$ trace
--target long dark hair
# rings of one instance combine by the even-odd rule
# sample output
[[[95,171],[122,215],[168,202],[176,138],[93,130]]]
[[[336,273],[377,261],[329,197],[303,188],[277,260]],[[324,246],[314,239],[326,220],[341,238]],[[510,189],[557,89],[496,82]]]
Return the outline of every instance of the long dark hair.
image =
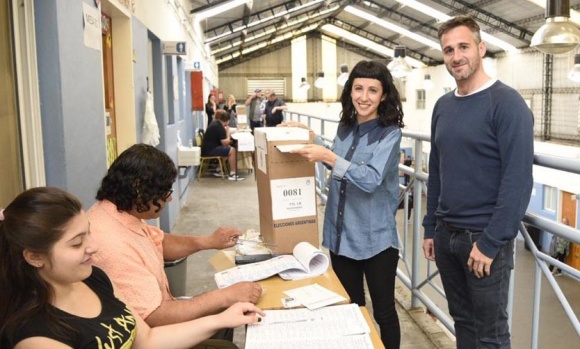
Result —
[[[138,212],[147,212],[150,208],[150,202],[160,210],[161,206],[159,202],[166,199],[177,176],[177,172],[174,162],[166,153],[152,146],[144,144],[135,144],[121,153],[111,166],[103,180],[96,196],[97,200],[108,200],[115,204],[118,210],[130,211],[134,206]]]
[[[352,101],[351,94],[354,79],[359,78],[368,78],[380,81],[382,86],[385,99],[379,103],[378,114],[379,123],[384,126],[397,125],[404,128],[402,102],[401,104],[399,93],[393,82],[393,78],[386,66],[379,62],[363,60],[357,63],[351,72],[342,92],[341,98],[342,110],[340,120],[341,124],[347,126],[354,125],[356,121],[356,110]]]
[[[58,319],[51,304],[54,296],[54,288],[40,276],[37,268],[30,265],[24,258],[23,253],[25,249],[41,254],[50,255],[54,244],[60,240],[68,223],[81,212],[81,204],[78,199],[62,190],[54,187],[40,187],[28,190],[16,197],[4,210],[4,220],[0,222],[0,342],[5,342],[11,343],[16,330],[22,326],[27,320],[38,314],[47,317],[47,325],[52,332],[66,338],[74,336],[77,332],[67,324]]]

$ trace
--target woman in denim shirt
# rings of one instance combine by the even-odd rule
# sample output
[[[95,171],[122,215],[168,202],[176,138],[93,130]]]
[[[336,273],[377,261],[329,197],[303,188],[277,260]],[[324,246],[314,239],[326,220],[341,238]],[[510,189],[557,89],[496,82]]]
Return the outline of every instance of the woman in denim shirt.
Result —
[[[384,64],[376,62],[361,61],[353,69],[341,95],[342,110],[340,122],[332,149],[319,145],[309,145],[295,151],[311,161],[324,162],[332,171],[325,214],[322,245],[329,249],[333,268],[353,302],[361,306],[366,305],[363,279],[366,279],[373,307],[374,317],[380,328],[382,342],[389,349],[400,348],[400,329],[394,299],[394,286],[398,259],[399,245],[395,217],[398,205],[399,181],[398,170],[403,113],[399,95],[390,73]],[[307,126],[294,122],[288,122],[285,126]]]

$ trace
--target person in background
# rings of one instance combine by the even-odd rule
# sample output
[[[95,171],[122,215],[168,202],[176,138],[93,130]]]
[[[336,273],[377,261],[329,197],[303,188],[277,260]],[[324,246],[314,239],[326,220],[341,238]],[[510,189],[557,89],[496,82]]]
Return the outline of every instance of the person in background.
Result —
[[[265,99],[261,89],[257,88],[253,94],[249,95],[245,103],[248,108],[248,116],[251,130],[253,131],[255,127],[263,127],[264,125],[263,118],[264,120]]]
[[[215,95],[211,94],[208,97],[207,102],[205,106],[205,110],[208,120],[208,124],[207,122],[208,128],[212,121],[213,123],[215,113],[217,109],[216,103],[216,99]]]
[[[288,109],[285,102],[277,97],[275,91],[272,90],[267,96],[267,101],[265,105],[265,119],[267,127],[273,127],[283,122],[284,116],[282,112]]]
[[[229,127],[233,128],[237,128],[237,112],[236,108],[237,106],[235,98],[231,93],[227,98],[226,105],[225,103],[224,109],[230,116],[230,118]]]
[[[171,295],[164,269],[164,260],[176,260],[204,250],[229,248],[235,245],[241,231],[232,227],[221,227],[208,236],[166,234],[160,229],[145,222],[158,218],[168,203],[172,201],[172,186],[178,174],[175,165],[169,156],[155,147],[137,143],[121,153],[113,163],[102,181],[96,196],[97,201],[87,212],[93,238],[100,244],[100,251],[93,256],[93,263],[107,273],[123,296],[145,321],[152,327],[185,321],[216,313],[239,301],[255,303],[259,300],[262,290],[258,283],[242,282],[223,289],[209,291],[189,299],[176,299]],[[220,338],[231,339],[231,333],[226,333]]]
[[[510,272],[513,267],[513,242],[528,205],[532,189],[533,141],[533,114],[517,91],[486,74],[482,61],[486,51],[486,44],[481,40],[480,27],[471,16],[457,16],[442,24],[438,32],[446,68],[456,81],[457,89],[441,96],[434,107],[431,124],[431,143],[426,214],[423,221],[425,233],[423,247],[425,257],[436,262],[447,298],[449,311],[454,320],[457,348],[511,348],[507,309]]]
[[[208,128],[203,137],[201,149],[201,156],[220,156],[228,159],[230,171],[228,179],[233,181],[246,179],[237,175],[237,149],[229,144],[232,144],[231,134],[229,126],[230,116],[224,109],[219,109],[216,113],[216,118]],[[213,174],[217,177],[221,177],[221,172],[216,172]]]
[[[332,169],[329,186],[329,191],[324,220],[322,245],[329,249],[333,269],[353,302],[361,306],[366,304],[364,286],[366,280],[372,302],[374,317],[379,326],[381,339],[386,348],[395,349],[400,348],[400,327],[395,304],[395,279],[399,255],[399,244],[395,217],[398,205],[400,144],[403,124],[403,112],[399,94],[393,82],[392,76],[384,64],[370,61],[360,61],[353,69],[344,87],[341,97],[342,110],[338,130],[331,150],[321,145],[313,144],[293,151],[311,161],[322,162]],[[292,121],[280,125],[287,126],[309,127]]]
[[[90,264],[99,247],[91,235],[92,227],[77,198],[60,189],[52,187],[38,187],[26,191],[17,196],[0,214],[0,341],[2,348],[32,349],[41,348],[190,348],[208,338],[220,328],[230,328],[258,322],[265,314],[251,303],[236,303],[221,313],[169,326],[150,328],[147,324],[131,306],[124,302],[107,276],[102,270]],[[238,348],[231,343],[213,340],[211,346],[197,346],[194,348]]]
[[[411,167],[413,163],[413,160],[411,156],[407,156],[403,163],[406,166]],[[410,179],[410,175],[405,173],[404,176],[404,184],[406,187],[409,183]]]
[[[570,242],[566,239],[557,235],[553,235],[552,241],[551,243],[552,257],[565,264],[565,258],[569,255],[570,249]],[[554,265],[550,265],[549,270],[553,272],[554,276],[559,276],[562,274],[562,270]],[[570,226],[569,220],[566,217],[562,219],[562,224]]]

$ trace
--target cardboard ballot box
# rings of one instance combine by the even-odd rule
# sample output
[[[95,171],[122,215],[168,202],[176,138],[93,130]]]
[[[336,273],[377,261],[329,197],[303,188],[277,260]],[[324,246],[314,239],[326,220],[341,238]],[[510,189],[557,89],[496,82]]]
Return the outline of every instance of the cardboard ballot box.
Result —
[[[247,109],[245,105],[237,105],[236,107],[237,121],[237,128],[239,129],[243,129],[248,127],[249,122],[248,120]]]
[[[260,220],[260,232],[264,241],[276,245],[275,253],[282,254],[290,254],[296,244],[302,241],[308,242],[315,246],[319,246],[315,180],[315,163],[310,162],[299,155],[289,153],[283,146],[306,144],[313,142],[313,134],[306,129],[293,127],[267,127],[254,129],[256,149],[256,172],[259,202]]]

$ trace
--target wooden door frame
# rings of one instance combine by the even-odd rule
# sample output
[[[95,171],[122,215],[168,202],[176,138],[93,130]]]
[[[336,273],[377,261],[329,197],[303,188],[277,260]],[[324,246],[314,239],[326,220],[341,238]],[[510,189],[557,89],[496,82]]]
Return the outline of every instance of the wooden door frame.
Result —
[[[17,112],[19,116],[22,157],[22,162],[24,170],[24,185],[26,189],[46,185],[42,127],[40,105],[39,85],[34,16],[34,0],[10,0],[12,13],[13,23],[14,50],[16,81],[18,97],[17,106]]]

